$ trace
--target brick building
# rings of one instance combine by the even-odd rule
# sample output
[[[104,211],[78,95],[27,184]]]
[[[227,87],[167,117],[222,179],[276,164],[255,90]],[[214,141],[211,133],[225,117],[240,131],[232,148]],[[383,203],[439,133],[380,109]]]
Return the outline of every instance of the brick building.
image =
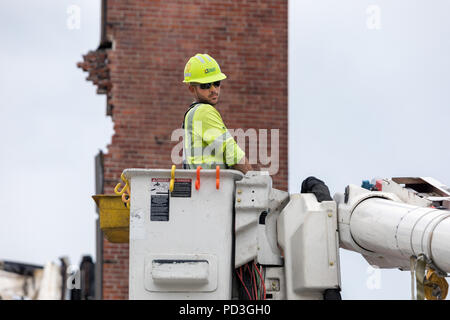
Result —
[[[180,127],[185,113],[191,101],[191,97],[182,81],[184,66],[189,58],[197,53],[208,53],[218,61],[228,78],[223,85],[219,109],[227,128],[279,129],[280,153],[278,173],[273,176],[274,187],[283,190],[287,190],[288,164],[288,69],[287,65],[288,11],[288,0],[163,0],[102,0],[101,39],[99,47],[83,56],[83,61],[77,65],[89,74],[88,79],[98,86],[97,93],[107,95],[106,113],[113,118],[115,132],[106,154],[97,155],[97,193],[112,193],[123,169],[132,167],[145,168],[171,168],[171,150],[178,142],[171,142],[172,131]],[[112,244],[104,239],[100,230],[97,235],[97,290],[97,298],[108,299],[128,299],[128,244]]]

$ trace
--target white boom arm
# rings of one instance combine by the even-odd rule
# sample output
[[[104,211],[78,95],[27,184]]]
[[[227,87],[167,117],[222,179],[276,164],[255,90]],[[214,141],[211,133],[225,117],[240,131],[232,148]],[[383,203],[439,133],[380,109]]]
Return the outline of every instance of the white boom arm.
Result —
[[[435,268],[443,273],[450,273],[450,211],[442,209],[447,205],[450,198],[450,193],[445,189],[433,188],[422,178],[416,178],[424,183],[414,183],[422,189],[428,187],[429,193],[419,193],[405,187],[402,187],[393,180],[383,180],[381,192],[375,192],[354,186],[349,186],[344,194],[339,194],[335,196],[338,207],[339,231],[341,247],[363,254],[370,264],[383,268],[399,268],[403,270],[410,270],[410,258],[425,255]],[[436,206],[442,208],[437,210]]]
[[[257,268],[267,299],[314,299],[333,298],[339,295],[341,285],[340,274],[339,247],[361,253],[370,264],[383,268],[398,268],[405,270],[410,269],[410,258],[424,257],[427,264],[444,277],[450,270],[450,189],[431,178],[396,178],[377,182],[377,191],[349,185],[344,194],[336,194],[334,200],[319,202],[312,193],[292,194],[272,188],[272,178],[265,172],[249,172],[245,176],[234,170],[223,170],[220,174],[214,170],[203,170],[201,176],[193,170],[179,170],[174,175],[168,170],[127,169],[123,172],[131,187],[130,232],[130,299],[239,299],[239,283],[235,273],[249,263]],[[245,284],[241,273],[241,284]]]

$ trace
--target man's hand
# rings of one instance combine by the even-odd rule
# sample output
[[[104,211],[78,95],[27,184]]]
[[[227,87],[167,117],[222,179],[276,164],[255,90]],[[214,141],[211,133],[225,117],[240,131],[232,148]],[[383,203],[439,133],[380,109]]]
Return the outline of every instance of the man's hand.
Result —
[[[245,174],[249,171],[254,171],[253,167],[252,166],[249,162],[246,156],[244,156],[244,158],[237,164],[231,167],[233,169],[240,171]]]

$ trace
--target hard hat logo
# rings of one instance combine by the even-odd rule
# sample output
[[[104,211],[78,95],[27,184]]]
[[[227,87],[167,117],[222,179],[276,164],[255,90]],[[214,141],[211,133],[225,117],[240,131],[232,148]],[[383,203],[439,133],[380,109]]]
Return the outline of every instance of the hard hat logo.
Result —
[[[203,84],[215,82],[224,80],[228,77],[222,73],[219,65],[216,60],[207,54],[198,54],[190,58],[185,67],[184,76],[184,83],[194,83],[192,82]]]
[[[210,69],[205,69],[205,74],[211,73],[216,71],[216,68],[208,68]]]

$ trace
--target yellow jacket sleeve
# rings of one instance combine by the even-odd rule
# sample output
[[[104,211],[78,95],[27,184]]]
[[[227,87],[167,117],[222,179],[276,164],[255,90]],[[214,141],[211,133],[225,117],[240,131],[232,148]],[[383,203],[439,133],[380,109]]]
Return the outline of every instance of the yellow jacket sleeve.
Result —
[[[218,111],[212,106],[204,103],[197,111],[193,120],[201,122],[201,129],[197,125],[197,134],[201,133],[204,146],[218,146],[223,155],[223,162],[229,166],[232,166],[240,162],[245,155],[245,152],[241,149],[227,129]]]

